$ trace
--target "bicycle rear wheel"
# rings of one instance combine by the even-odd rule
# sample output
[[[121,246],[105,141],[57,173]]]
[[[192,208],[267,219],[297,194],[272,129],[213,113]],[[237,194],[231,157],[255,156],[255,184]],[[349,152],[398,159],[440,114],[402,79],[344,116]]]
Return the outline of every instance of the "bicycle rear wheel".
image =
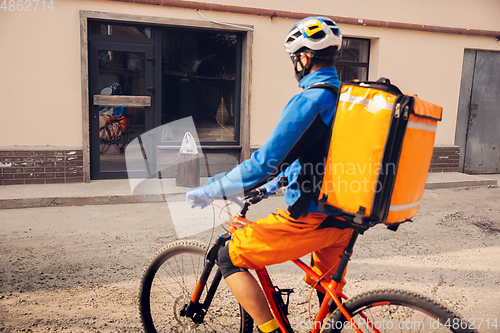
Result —
[[[180,315],[184,305],[188,304],[205,265],[205,246],[195,241],[185,240],[179,240],[164,247],[153,257],[144,273],[141,285],[139,302],[142,321],[146,332],[230,332],[251,333],[253,328],[253,320],[241,307],[223,280],[220,283],[218,289],[202,323],[197,325],[189,318]],[[214,266],[201,297],[203,301],[218,267]]]
[[[116,148],[118,152],[123,153],[128,144],[130,140],[129,135],[128,133],[120,132],[120,134],[116,141]],[[122,139],[123,138],[125,139]]]
[[[369,323],[381,332],[441,332],[470,333],[477,332],[467,321],[440,303],[425,296],[413,292],[389,289],[384,289],[363,293],[347,301],[344,306],[353,319],[352,321],[364,332],[376,332]],[[355,332],[350,322],[347,322],[343,314],[337,309],[332,315],[330,320],[325,324],[325,333],[342,332]],[[366,316],[367,320],[361,317],[361,312]]]

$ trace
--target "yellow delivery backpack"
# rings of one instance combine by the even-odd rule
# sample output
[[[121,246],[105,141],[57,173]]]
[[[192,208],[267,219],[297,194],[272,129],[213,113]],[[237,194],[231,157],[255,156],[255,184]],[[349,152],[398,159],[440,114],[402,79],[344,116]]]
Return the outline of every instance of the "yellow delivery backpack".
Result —
[[[395,228],[400,223],[408,220],[416,214],[422,197],[433,151],[437,122],[441,120],[442,108],[412,95],[404,94],[386,78],[375,82],[352,82],[341,85],[335,117],[332,126],[331,139],[321,189],[318,200],[318,208],[327,207],[341,210],[345,216],[364,220],[371,224],[384,223]]]

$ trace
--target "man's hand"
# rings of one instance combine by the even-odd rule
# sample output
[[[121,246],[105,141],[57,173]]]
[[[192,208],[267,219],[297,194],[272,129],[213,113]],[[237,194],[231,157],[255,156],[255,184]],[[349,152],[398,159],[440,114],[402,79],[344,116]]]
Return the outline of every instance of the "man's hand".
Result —
[[[187,191],[186,195],[186,199],[188,203],[192,205],[194,207],[201,207],[202,209],[209,205],[212,201],[212,199],[207,198],[203,193],[201,188],[196,188],[188,191]]]
[[[261,186],[266,190],[266,191],[265,195],[267,196],[276,194],[276,191],[281,187],[278,182],[279,181],[275,179]]]

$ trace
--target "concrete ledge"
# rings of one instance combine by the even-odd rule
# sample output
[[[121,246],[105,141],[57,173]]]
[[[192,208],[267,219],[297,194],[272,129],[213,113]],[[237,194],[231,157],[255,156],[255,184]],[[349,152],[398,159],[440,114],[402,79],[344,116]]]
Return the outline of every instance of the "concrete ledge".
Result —
[[[0,210],[5,209],[12,209],[33,208],[37,207],[74,206],[99,205],[116,204],[146,203],[157,202],[165,202],[165,199],[179,195],[175,194],[167,194],[164,196],[160,196],[152,194],[146,197],[143,194],[141,200],[131,195],[107,196],[77,197],[59,197],[37,198],[5,199],[0,199]],[[175,200],[180,200],[180,198],[175,198]],[[185,195],[181,198],[184,199]]]
[[[5,199],[0,200],[0,209],[16,209],[40,207],[71,206],[97,205],[110,204],[116,204],[137,203],[142,201],[140,201],[131,196],[98,196],[94,197],[60,197],[38,198]]]
[[[89,183],[56,184],[34,185],[16,185],[0,186],[0,209],[16,209],[40,207],[96,205],[141,203],[148,202],[164,202],[168,198],[173,201],[183,200],[187,188],[177,187],[173,178],[163,180],[162,193],[151,193],[148,187],[147,194],[141,194],[139,199],[132,195],[128,179],[123,180],[100,180]],[[452,172],[448,173],[429,173],[425,189],[434,189],[485,186],[497,186],[497,181],[500,180],[500,175],[473,175]],[[201,179],[202,185],[207,179]]]
[[[482,176],[472,175],[455,172],[445,172],[441,173],[429,173],[427,179],[425,188],[428,189],[453,188],[462,187],[489,186],[497,186],[497,181],[498,175],[494,175],[492,178],[488,178],[487,179],[488,175]]]

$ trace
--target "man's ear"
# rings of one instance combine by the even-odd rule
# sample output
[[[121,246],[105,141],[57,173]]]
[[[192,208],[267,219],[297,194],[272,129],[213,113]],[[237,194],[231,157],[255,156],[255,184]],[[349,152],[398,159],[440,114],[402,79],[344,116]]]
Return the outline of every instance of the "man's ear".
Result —
[[[304,52],[300,54],[301,58],[301,62],[303,65],[303,67],[307,68],[310,64],[311,59],[310,55],[306,52]]]
[[[306,61],[304,65],[305,68],[312,68],[313,64],[312,63],[313,54],[306,52],[304,52],[304,53],[306,57]]]

